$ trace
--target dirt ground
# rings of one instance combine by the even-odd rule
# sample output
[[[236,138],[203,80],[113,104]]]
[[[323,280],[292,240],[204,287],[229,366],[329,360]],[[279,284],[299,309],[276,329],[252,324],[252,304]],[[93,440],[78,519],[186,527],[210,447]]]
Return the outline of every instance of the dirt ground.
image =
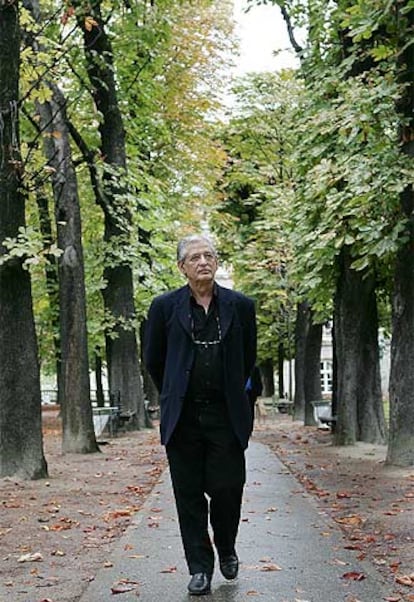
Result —
[[[0,528],[0,602],[75,602],[100,568],[109,566],[112,546],[122,535],[152,489],[165,465],[164,451],[159,444],[158,428],[134,433],[120,433],[115,437],[101,437],[101,453],[85,455],[62,455],[60,447],[60,422],[55,411],[45,410],[43,419],[45,452],[49,468],[49,479],[27,482],[9,478],[0,479],[1,497]],[[292,472],[301,484],[313,496],[320,509],[339,524],[346,535],[346,546],[373,563],[393,585],[393,594],[385,599],[389,602],[414,602],[414,470],[385,467],[385,447],[361,444],[351,448],[337,448],[332,445],[330,433],[293,422],[289,416],[276,414],[255,425],[254,439],[268,445]]]

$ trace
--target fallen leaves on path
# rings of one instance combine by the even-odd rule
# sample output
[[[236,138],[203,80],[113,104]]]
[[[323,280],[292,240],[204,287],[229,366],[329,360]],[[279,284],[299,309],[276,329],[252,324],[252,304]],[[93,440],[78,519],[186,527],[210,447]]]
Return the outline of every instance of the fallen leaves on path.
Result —
[[[177,569],[177,567],[175,566],[170,566],[160,571],[160,573],[164,573],[168,574],[169,573],[176,573]]]
[[[114,594],[120,594],[132,591],[137,589],[140,584],[139,582],[126,579],[122,579],[117,582],[111,587],[111,593]]]
[[[339,517],[335,517],[334,519],[337,523],[354,527],[359,527],[366,521],[359,515],[348,515],[350,516]]]
[[[395,580],[398,584],[410,587],[414,587],[414,572],[413,574],[407,575],[397,575],[395,576]]]
[[[360,581],[365,579],[366,578],[364,574],[360,572],[354,571],[350,572],[347,572],[342,575],[342,578],[356,581]]]
[[[20,556],[17,560],[17,562],[21,563],[30,562],[39,562],[43,561],[43,556],[40,552],[36,552],[34,553],[27,553]]]
[[[407,470],[386,466],[384,462],[386,451],[385,446],[360,443],[349,448],[335,446],[331,432],[304,426],[288,417],[278,416],[254,431],[253,437],[272,449],[302,485],[306,492],[314,497],[322,514],[329,515],[341,529],[344,537],[343,549],[356,551],[355,560],[369,562],[384,574],[393,590],[397,584],[404,592],[391,591],[388,601],[414,602],[413,588],[414,583],[411,571],[414,564],[414,523],[412,517],[414,494],[414,474],[407,474]],[[362,578],[350,572],[347,578],[357,580]],[[291,492],[303,496],[303,488]],[[327,528],[321,535],[327,538],[330,533]]]
[[[260,567],[260,571],[266,572],[279,571],[284,570],[278,565],[273,563],[271,564],[264,564],[264,565]]]

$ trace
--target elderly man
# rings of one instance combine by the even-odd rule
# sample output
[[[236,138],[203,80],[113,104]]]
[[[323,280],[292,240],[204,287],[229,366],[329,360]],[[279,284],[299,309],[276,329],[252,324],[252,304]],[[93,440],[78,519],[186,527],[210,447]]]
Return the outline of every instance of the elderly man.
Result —
[[[180,241],[177,248],[177,266],[189,283],[185,286],[155,298],[150,307],[145,335],[144,354],[145,363],[160,393],[160,419],[161,442],[165,445],[168,459],[185,555],[191,577],[188,587],[190,595],[209,594],[214,566],[214,552],[208,530],[209,515],[221,572],[225,578],[231,580],[237,577],[239,565],[235,544],[240,518],[242,494],[245,481],[245,451],[253,426],[253,408],[244,389],[255,363],[256,353],[256,325],[254,304],[250,299],[240,293],[219,286],[214,280],[218,265],[216,252],[212,241],[204,235],[191,235]]]

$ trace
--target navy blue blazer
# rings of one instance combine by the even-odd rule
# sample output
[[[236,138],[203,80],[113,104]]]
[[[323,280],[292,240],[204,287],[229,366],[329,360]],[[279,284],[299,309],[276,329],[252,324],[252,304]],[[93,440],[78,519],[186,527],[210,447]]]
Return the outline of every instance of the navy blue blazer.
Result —
[[[195,354],[191,333],[190,289],[187,285],[183,287],[156,297],[150,307],[144,335],[144,362],[160,394],[160,427],[162,444],[167,444],[176,426],[181,413]],[[224,393],[233,429],[243,448],[247,447],[249,438],[252,431],[254,412],[245,390],[247,380],[254,367],[256,358],[256,327],[255,308],[252,300],[240,293],[217,285],[217,295],[218,311],[222,334],[222,347],[224,367]]]

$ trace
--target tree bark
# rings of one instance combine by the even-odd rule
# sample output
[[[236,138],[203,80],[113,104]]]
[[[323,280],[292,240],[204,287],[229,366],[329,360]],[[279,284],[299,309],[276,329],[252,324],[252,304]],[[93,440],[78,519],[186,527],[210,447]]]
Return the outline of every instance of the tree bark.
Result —
[[[278,344],[278,391],[279,399],[284,398],[285,389],[284,382],[284,364],[285,354],[283,341]]]
[[[306,343],[309,327],[310,312],[309,304],[306,300],[297,305],[296,321],[295,326],[295,384],[294,405],[293,416],[294,420],[299,420],[303,421],[305,418],[305,371]]]
[[[271,397],[275,394],[274,375],[274,370],[273,363],[272,359],[267,359],[260,363],[260,369],[262,377],[263,387],[263,394],[262,392],[263,397]]]
[[[88,5],[87,14],[78,9],[78,23],[83,32],[85,54],[92,93],[96,106],[102,117],[99,121],[99,128],[101,140],[101,154],[106,164],[111,167],[104,182],[105,202],[103,206],[105,223],[104,238],[111,255],[105,263],[104,276],[106,287],[103,292],[104,305],[108,314],[114,318],[116,324],[106,335],[106,347],[110,395],[120,400],[123,410],[128,411],[135,417],[130,426],[141,428],[146,426],[143,390],[136,333],[133,278],[131,266],[126,258],[120,259],[117,254],[125,256],[123,249],[130,233],[131,219],[129,210],[120,198],[125,191],[119,181],[126,171],[125,133],[117,96],[113,65],[113,54],[111,44],[106,32],[99,1]],[[85,16],[94,18],[94,27],[85,27]],[[118,174],[115,178],[112,172],[115,168]]]
[[[366,275],[361,284],[364,291],[364,299],[361,306],[360,338],[361,342],[357,397],[357,413],[358,427],[357,436],[358,440],[369,443],[386,443],[386,427],[381,386],[380,359],[378,340],[378,317],[375,290],[375,277]]]
[[[336,335],[335,320],[334,318],[332,328],[332,393],[331,402],[332,412],[332,416],[337,416],[338,402],[338,375],[337,354]],[[335,433],[336,431],[336,422],[334,422],[332,426],[332,432]]]
[[[316,426],[313,409],[311,402],[320,400],[322,396],[321,385],[321,371],[320,367],[321,353],[322,329],[322,324],[314,324],[311,310],[310,313],[310,321],[306,339],[305,356],[304,390],[305,394],[305,426]]]
[[[405,234],[407,240],[402,246],[398,254],[395,267],[392,319],[391,369],[390,378],[390,430],[387,463],[402,466],[414,466],[414,404],[413,400],[414,382],[414,218],[414,188],[411,184],[401,194],[401,213],[407,220],[407,228]],[[404,88],[397,104],[397,109],[401,117],[401,122],[399,135],[403,157],[414,158],[414,49],[412,44],[407,44],[406,37],[402,36],[401,44],[405,46],[399,55],[400,81]],[[407,31],[412,32],[414,27],[414,9],[412,5],[405,17],[407,21]],[[410,3],[406,0],[400,4],[400,10],[407,8]]]
[[[58,260],[59,291],[60,342],[63,391],[60,394],[63,437],[62,448],[64,452],[77,453],[89,453],[98,451],[94,430],[90,397],[89,367],[87,341],[86,316],[86,301],[83,256],[81,236],[81,221],[76,174],[72,161],[64,97],[55,84],[49,83],[52,93],[52,99],[38,106],[42,128],[48,134],[45,138],[45,151],[49,165],[53,167],[52,182],[55,205],[55,217],[57,228],[58,246],[62,253]]]
[[[337,365],[337,419],[335,441],[337,445],[353,445],[358,440],[369,442],[379,442],[384,440],[385,431],[379,372],[378,326],[375,293],[375,279],[363,272],[358,272],[350,268],[352,261],[349,250],[345,246],[338,261],[339,272],[335,300],[334,322],[335,326],[335,342]]]
[[[0,477],[13,476],[28,479],[43,478],[47,476],[47,466],[43,452],[41,420],[41,398],[37,343],[32,307],[31,285],[28,271],[24,269],[20,258],[13,258],[0,263]],[[25,200],[23,195],[21,178],[22,168],[20,152],[18,114],[20,43],[18,2],[7,2],[0,0],[0,155],[0,260],[5,259],[4,238],[17,236],[19,227],[25,227]]]
[[[55,353],[56,376],[57,388],[57,401],[60,406],[61,402],[61,393],[63,389],[61,362],[61,355],[59,329],[59,288],[57,259],[55,255],[46,253],[47,259],[47,263],[45,267],[46,288],[48,296],[51,313],[51,324],[53,331],[53,341]],[[49,199],[45,194],[43,188],[43,182],[38,182],[36,188],[36,201],[38,209],[40,230],[42,235],[45,253],[49,249],[54,240],[52,232],[52,225],[49,210]]]
[[[98,407],[104,407],[105,403],[104,392],[103,388],[102,367],[102,360],[100,350],[99,348],[95,350],[94,354],[95,364],[95,368],[96,390],[96,399]]]

